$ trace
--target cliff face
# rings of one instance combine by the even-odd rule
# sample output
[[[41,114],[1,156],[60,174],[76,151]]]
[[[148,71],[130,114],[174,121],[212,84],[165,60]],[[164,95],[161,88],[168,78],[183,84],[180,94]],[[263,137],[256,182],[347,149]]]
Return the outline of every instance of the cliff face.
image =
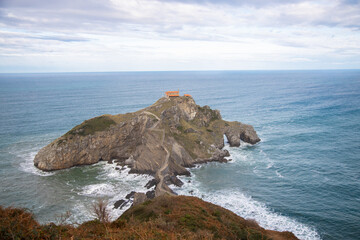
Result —
[[[252,126],[236,122],[229,122],[222,120],[220,112],[207,106],[199,107],[191,97],[164,98],[159,99],[156,103],[146,108],[133,113],[114,115],[105,115],[88,120],[77,126],[39,151],[34,160],[34,165],[40,169],[47,171],[62,169],[79,165],[94,164],[101,160],[117,162],[121,165],[128,165],[132,172],[153,174],[159,182],[166,181],[173,175],[189,174],[185,167],[190,167],[197,163],[212,161],[227,161],[223,158],[229,155],[228,151],[222,149],[224,145],[224,133],[232,146],[240,146],[240,140],[254,144],[260,140]]]

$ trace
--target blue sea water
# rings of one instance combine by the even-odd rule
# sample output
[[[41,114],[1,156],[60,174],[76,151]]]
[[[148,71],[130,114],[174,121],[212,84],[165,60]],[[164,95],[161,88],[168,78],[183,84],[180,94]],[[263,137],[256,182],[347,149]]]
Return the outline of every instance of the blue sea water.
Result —
[[[191,93],[198,105],[208,105],[214,109],[219,109],[224,119],[241,121],[253,125],[262,141],[254,146],[244,144],[239,148],[228,148],[233,160],[226,164],[215,163],[200,165],[192,169],[192,177],[182,177],[185,184],[182,188],[173,188],[180,194],[194,195],[223,206],[246,218],[255,219],[262,227],[283,231],[292,231],[301,239],[359,239],[360,230],[360,70],[334,70],[330,71],[229,71],[85,73],[13,74],[0,74],[0,205],[30,208],[40,222],[54,221],[58,215],[70,210],[72,214],[72,221],[81,222],[92,218],[88,208],[97,197],[109,198],[110,204],[123,197],[132,190],[145,191],[144,185],[151,177],[144,175],[135,175],[115,170],[115,166],[105,163],[48,173],[35,169],[32,162],[38,150],[86,119],[103,114],[116,114],[136,111],[153,103],[167,90],[180,89],[181,93]],[[113,212],[114,218],[123,212],[118,210]]]

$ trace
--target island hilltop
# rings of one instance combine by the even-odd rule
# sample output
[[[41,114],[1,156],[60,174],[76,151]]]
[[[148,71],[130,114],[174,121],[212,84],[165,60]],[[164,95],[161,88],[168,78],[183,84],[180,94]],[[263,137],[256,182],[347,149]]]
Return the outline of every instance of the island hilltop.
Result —
[[[167,192],[172,193],[166,183],[182,184],[180,180],[175,177],[179,175],[188,175],[189,173],[186,167],[191,167],[195,164],[215,161],[226,162],[225,157],[229,157],[229,151],[223,150],[225,134],[230,146],[240,146],[241,140],[251,144],[261,141],[252,126],[237,122],[230,122],[223,120],[218,110],[213,110],[208,106],[199,107],[190,95],[181,96],[168,93],[152,105],[136,112],[116,115],[104,115],[87,120],[74,128],[39,151],[34,160],[34,165],[41,170],[48,171],[63,169],[75,166],[93,164],[101,161],[116,162],[120,165],[126,165],[131,168],[131,173],[143,173],[155,176],[153,183],[156,187],[155,197]]]

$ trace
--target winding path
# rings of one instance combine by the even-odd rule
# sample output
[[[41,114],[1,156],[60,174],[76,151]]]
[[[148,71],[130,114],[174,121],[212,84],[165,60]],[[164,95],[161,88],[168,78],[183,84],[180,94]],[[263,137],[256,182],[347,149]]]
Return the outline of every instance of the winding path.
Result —
[[[148,130],[153,131],[157,131],[162,133],[162,137],[160,145],[166,152],[166,155],[165,160],[163,164],[160,169],[156,172],[156,177],[159,181],[156,187],[155,196],[159,196],[164,194],[166,193],[171,195],[175,195],[174,194],[168,186],[164,183],[164,179],[167,174],[165,171],[168,168],[169,162],[170,153],[164,144],[165,134],[165,130],[163,129],[155,129],[161,121],[159,117],[152,113],[147,111],[142,112],[149,115],[155,117],[158,121]]]

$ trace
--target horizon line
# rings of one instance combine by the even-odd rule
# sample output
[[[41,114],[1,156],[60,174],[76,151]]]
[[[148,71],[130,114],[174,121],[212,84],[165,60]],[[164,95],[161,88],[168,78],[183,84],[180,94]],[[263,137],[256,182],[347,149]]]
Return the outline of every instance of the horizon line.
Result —
[[[108,71],[60,71],[38,72],[34,71],[24,72],[0,72],[0,74],[41,74],[62,73],[126,73],[157,72],[226,72],[245,71],[249,72],[266,71],[316,71],[338,71],[342,70],[359,71],[360,69],[360,68],[346,68],[332,69],[328,68],[330,69],[257,69],[249,70],[251,69],[231,70],[198,70],[134,70],[130,71],[130,70]]]

